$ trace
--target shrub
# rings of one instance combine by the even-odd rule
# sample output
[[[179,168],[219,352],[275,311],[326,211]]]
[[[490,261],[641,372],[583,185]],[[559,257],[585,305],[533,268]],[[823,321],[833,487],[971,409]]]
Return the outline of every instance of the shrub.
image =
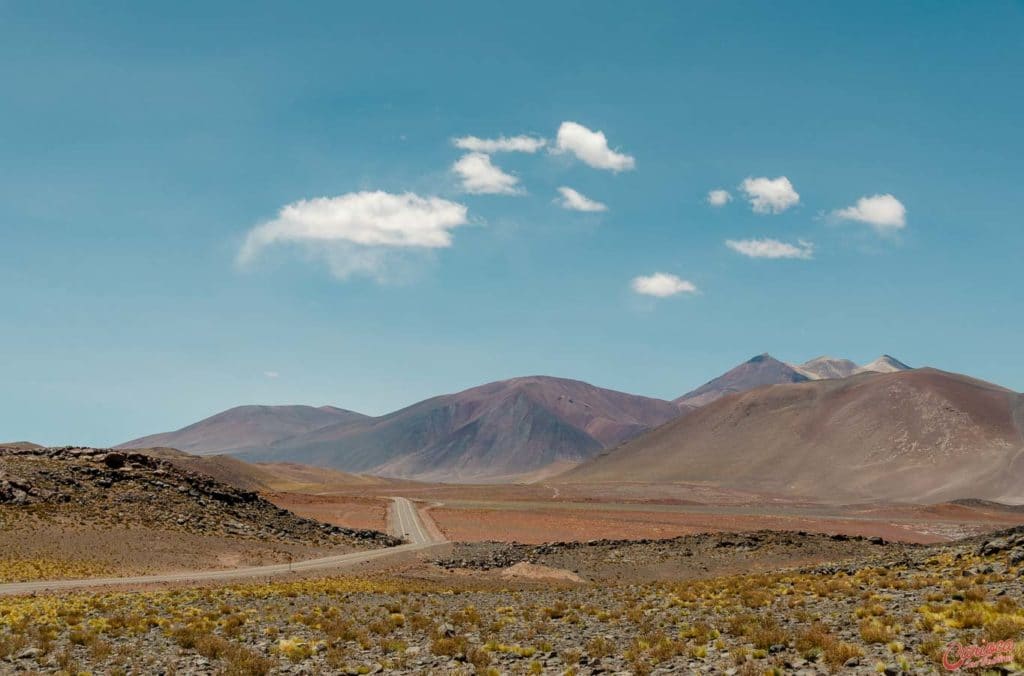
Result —
[[[859,628],[861,639],[870,644],[881,643],[887,643],[893,640],[894,636],[894,632],[892,628],[874,619],[862,621]]]
[[[602,636],[597,636],[589,641],[586,648],[587,654],[593,658],[603,658],[612,655],[614,651],[614,647],[611,641]]]
[[[860,648],[854,645],[836,640],[831,642],[824,650],[825,662],[834,668],[842,666],[850,659],[854,657],[860,657],[863,653]]]
[[[285,639],[281,639],[278,644],[278,651],[284,656],[293,662],[300,662],[310,657],[313,653],[313,646],[307,641],[297,638],[289,638]]]
[[[454,657],[460,655],[465,655],[469,646],[468,641],[464,636],[444,637],[435,637],[431,644],[431,652],[436,655],[441,656]]]

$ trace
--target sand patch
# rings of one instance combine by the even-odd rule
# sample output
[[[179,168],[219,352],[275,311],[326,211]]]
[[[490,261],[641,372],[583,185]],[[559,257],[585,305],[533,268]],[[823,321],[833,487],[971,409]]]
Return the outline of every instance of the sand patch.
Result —
[[[585,580],[571,571],[566,569],[554,568],[542,565],[525,562],[521,562],[500,571],[500,577],[508,579],[552,580],[583,583]]]

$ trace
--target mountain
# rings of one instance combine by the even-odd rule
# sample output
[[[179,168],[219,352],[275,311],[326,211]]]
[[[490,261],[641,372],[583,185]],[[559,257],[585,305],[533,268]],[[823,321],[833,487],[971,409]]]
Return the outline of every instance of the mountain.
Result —
[[[280,440],[241,455],[251,461],[287,461],[334,467],[345,471],[442,481],[492,481],[532,475],[536,477],[574,465],[600,452],[657,426],[680,414],[670,402],[600,388],[578,381],[534,375],[491,383],[457,393],[435,397],[380,417],[341,422]]]
[[[866,365],[857,368],[857,372],[866,372],[889,373],[901,371],[910,370],[909,366],[889,355],[883,355]]]
[[[742,392],[765,385],[803,382],[811,379],[791,366],[772,357],[766,353],[754,357],[696,389],[678,398],[674,402],[679,408],[688,409],[700,407],[731,393]]]
[[[852,360],[821,356],[799,365],[791,365],[794,369],[812,380],[835,378],[844,378],[854,374],[861,368]]]
[[[927,368],[769,386],[723,397],[565,473],[555,480],[570,482],[705,482],[724,487],[801,495],[825,500],[848,501],[874,499],[935,502],[961,498],[978,498],[1011,502],[1024,502],[1024,395],[969,377]]]
[[[361,414],[331,406],[315,407],[294,405],[288,406],[258,406],[250,405],[229,409],[176,431],[147,436],[121,444],[117,448],[140,448],[167,447],[201,455],[210,454],[235,453],[254,448],[263,448],[280,440],[335,424],[351,422],[366,418]]]

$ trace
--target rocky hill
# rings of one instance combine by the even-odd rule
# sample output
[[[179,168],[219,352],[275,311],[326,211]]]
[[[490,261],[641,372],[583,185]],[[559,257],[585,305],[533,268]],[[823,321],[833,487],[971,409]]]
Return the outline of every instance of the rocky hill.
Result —
[[[77,527],[115,526],[120,529],[136,528],[319,546],[375,547],[396,545],[399,541],[383,533],[339,527],[301,518],[268,502],[253,492],[236,488],[200,473],[184,470],[169,461],[147,454],[106,449],[65,447],[61,448],[10,448],[0,451],[0,519],[19,520],[30,517]]]

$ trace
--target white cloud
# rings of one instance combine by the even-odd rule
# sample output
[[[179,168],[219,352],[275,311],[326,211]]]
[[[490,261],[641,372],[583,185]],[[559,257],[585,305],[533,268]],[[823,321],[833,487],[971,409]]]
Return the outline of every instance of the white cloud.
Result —
[[[435,197],[423,197],[413,193],[394,194],[381,191],[364,191],[333,197],[324,197],[294,202],[283,207],[276,218],[253,228],[247,235],[237,259],[240,265],[251,264],[267,247],[278,244],[297,244],[309,257],[325,261],[334,276],[342,279],[362,273],[382,281],[388,276],[388,265],[414,251],[427,251],[451,246],[453,229],[467,223],[467,209],[464,205]]]
[[[593,131],[584,126],[572,121],[565,121],[560,125],[556,139],[555,152],[561,153],[569,152],[585,163],[594,168],[610,170],[615,172],[635,169],[635,159],[631,156],[619,153],[610,149],[604,133],[600,131]]]
[[[753,178],[749,177],[743,181],[740,188],[746,195],[754,212],[778,214],[799,203],[799,195],[787,177],[783,176],[772,179],[765,177]]]
[[[602,203],[588,198],[570,187],[562,186],[557,189],[563,198],[558,202],[561,207],[565,209],[587,212],[598,212],[607,211],[608,207]]]
[[[753,258],[779,259],[783,258],[800,259],[809,259],[813,257],[814,245],[806,240],[801,240],[795,245],[768,238],[761,239],[726,240],[726,246],[742,255]]]
[[[510,137],[502,136],[496,139],[484,139],[473,136],[460,137],[452,139],[453,144],[457,147],[466,151],[486,153],[505,152],[512,152],[535,153],[547,144],[546,139],[522,135]]]
[[[278,378],[280,374],[276,371],[264,371],[263,375],[267,378],[270,379],[276,379]]]
[[[723,206],[732,200],[732,195],[727,190],[721,189],[710,190],[707,196],[707,202],[712,206],[718,207]]]
[[[654,296],[661,298],[668,297],[682,293],[694,294],[698,292],[697,287],[691,282],[672,274],[657,272],[648,276],[637,276],[631,282],[631,289],[638,294]]]
[[[831,212],[837,218],[862,222],[868,224],[878,232],[883,234],[904,228],[906,224],[906,207],[896,198],[890,194],[877,194],[877,195],[861,197],[853,206]]]
[[[481,194],[519,194],[523,191],[518,187],[519,179],[512,175],[506,173],[492,163],[489,155],[477,152],[473,152],[465,155],[455,162],[451,169],[462,178],[462,188],[466,193]]]

